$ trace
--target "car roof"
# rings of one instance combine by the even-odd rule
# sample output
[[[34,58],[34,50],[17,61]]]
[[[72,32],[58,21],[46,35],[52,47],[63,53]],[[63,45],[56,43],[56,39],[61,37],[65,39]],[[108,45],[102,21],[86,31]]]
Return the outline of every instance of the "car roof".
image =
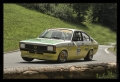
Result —
[[[50,29],[55,29],[66,30],[78,31],[82,31],[82,30],[71,28],[47,28]]]

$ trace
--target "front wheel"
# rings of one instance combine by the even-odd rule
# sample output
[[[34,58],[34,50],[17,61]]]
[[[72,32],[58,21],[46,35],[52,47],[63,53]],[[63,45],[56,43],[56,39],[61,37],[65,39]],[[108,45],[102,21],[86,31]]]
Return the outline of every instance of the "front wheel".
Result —
[[[93,58],[93,50],[90,50],[87,55],[84,59],[86,61],[91,61]]]
[[[65,51],[61,51],[58,57],[58,62],[62,63],[67,61],[67,52]]]
[[[29,62],[33,60],[33,58],[22,57],[23,60],[28,61],[29,61]]]

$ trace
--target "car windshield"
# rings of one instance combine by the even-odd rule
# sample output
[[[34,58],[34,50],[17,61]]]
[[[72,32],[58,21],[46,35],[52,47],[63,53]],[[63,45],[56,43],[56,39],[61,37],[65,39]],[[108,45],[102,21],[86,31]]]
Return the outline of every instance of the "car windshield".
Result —
[[[39,36],[39,38],[43,38],[56,39],[69,40],[71,40],[72,35],[72,31],[71,30],[63,29],[49,29],[45,31]]]

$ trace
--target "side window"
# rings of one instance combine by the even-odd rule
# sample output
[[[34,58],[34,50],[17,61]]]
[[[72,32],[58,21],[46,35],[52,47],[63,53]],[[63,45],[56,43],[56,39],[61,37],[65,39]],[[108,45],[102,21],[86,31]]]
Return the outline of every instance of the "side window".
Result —
[[[83,40],[84,41],[90,41],[90,38],[86,33],[82,32]]]
[[[73,35],[73,41],[82,41],[81,32],[79,31],[75,31]]]

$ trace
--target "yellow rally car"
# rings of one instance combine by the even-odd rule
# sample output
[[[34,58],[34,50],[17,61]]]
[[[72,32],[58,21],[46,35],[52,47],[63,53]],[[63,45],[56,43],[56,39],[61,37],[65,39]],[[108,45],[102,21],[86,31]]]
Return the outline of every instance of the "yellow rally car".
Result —
[[[46,30],[38,37],[33,39],[25,40],[20,41],[19,43],[21,54],[22,59],[26,61],[32,61],[33,59],[46,60],[53,60],[63,63],[61,62],[65,62],[69,60],[74,60],[84,58],[84,60],[89,61],[91,61],[93,59],[93,55],[95,55],[98,49],[98,42],[97,42],[90,36],[86,33],[80,30],[75,29],[63,28],[51,28]]]

